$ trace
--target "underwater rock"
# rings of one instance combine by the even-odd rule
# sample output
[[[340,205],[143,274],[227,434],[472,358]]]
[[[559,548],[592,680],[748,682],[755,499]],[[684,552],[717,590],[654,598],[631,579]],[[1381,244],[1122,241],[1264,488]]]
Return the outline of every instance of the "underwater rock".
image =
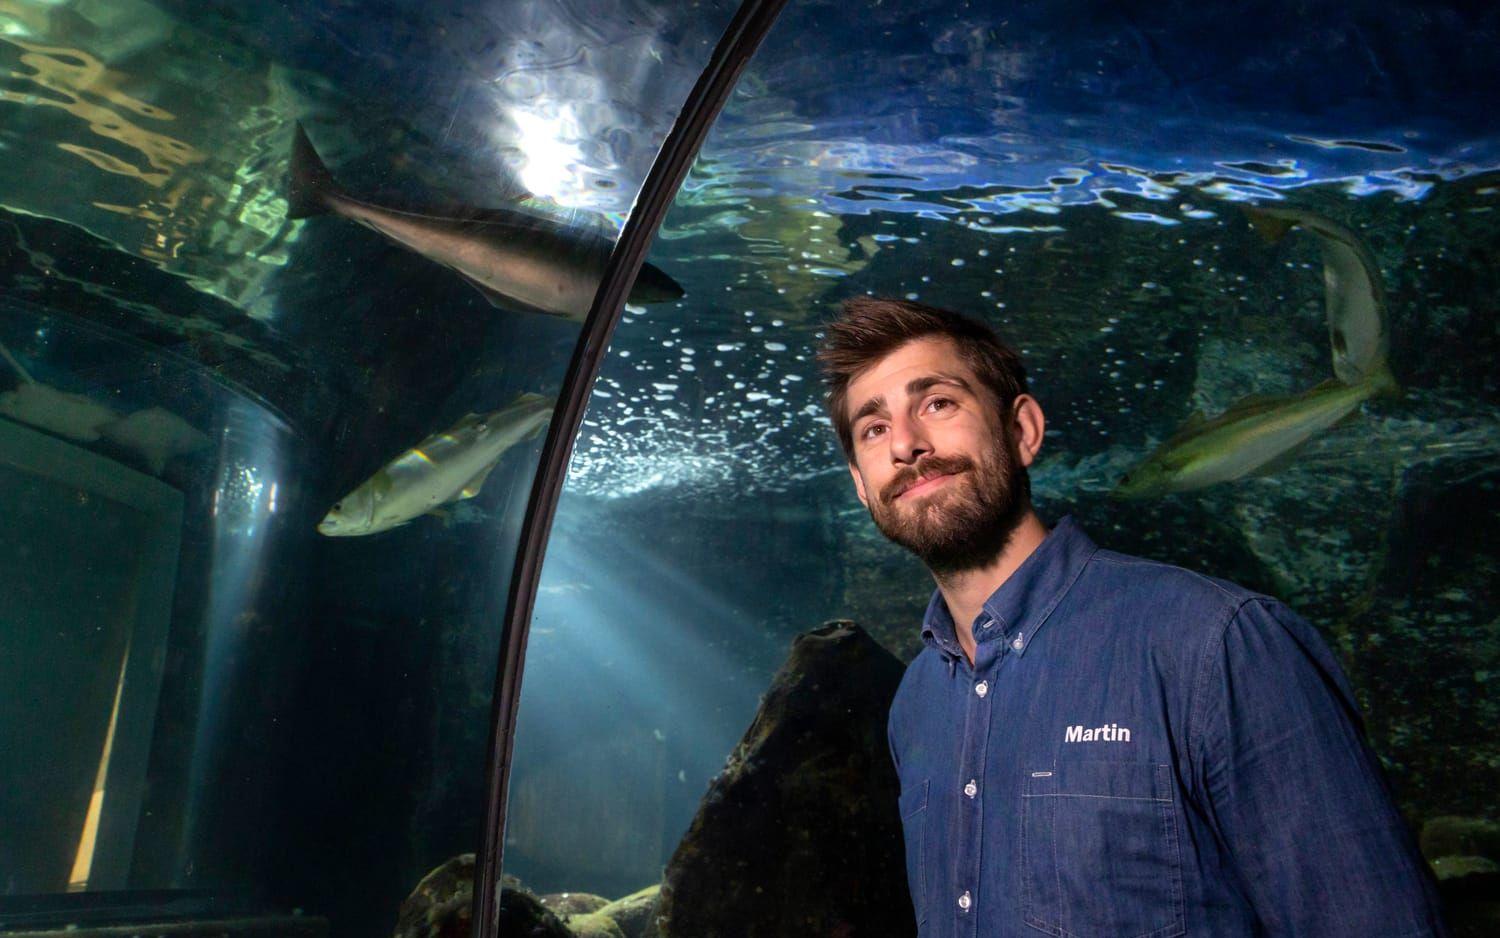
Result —
[[[575,938],[626,938],[625,933],[614,920],[600,910],[592,913],[568,916],[564,923]]]
[[[475,867],[475,854],[465,853],[452,858],[426,875],[401,905],[393,938],[468,938],[472,931],[471,921]],[[520,887],[519,881],[507,876],[502,887],[498,919],[500,934],[522,938],[574,938],[568,928],[534,896]]]
[[[1486,819],[1455,816],[1438,816],[1430,819],[1423,825],[1419,840],[1421,850],[1424,856],[1435,863],[1443,858],[1479,857],[1500,863],[1500,823]]]
[[[1500,865],[1485,857],[1471,856],[1445,856],[1434,860],[1430,863],[1434,873],[1439,881],[1445,883],[1464,880],[1470,877],[1493,879],[1495,875],[1500,874]]]
[[[912,930],[914,918],[907,891],[901,830],[897,809],[898,781],[886,747],[887,712],[904,669],[900,662],[851,621],[835,621],[795,639],[788,660],[774,678],[757,715],[704,798],[698,812],[667,867],[657,922],[663,938],[777,938],[790,935],[886,936]]]
[[[598,910],[599,914],[607,916],[618,925],[625,938],[649,938],[656,934],[654,928],[661,888],[660,884],[656,884],[617,900]]]
[[[601,896],[580,892],[563,892],[540,896],[540,902],[557,916],[585,915],[595,912],[610,904],[610,900]]]

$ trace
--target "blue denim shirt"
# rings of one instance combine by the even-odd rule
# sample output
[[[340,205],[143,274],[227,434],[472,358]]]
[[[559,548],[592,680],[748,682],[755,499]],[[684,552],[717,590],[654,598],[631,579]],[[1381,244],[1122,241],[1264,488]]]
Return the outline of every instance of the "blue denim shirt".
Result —
[[[1446,935],[1434,882],[1388,792],[1379,763],[1367,744],[1347,680],[1317,631],[1281,603],[1212,577],[1099,549],[1066,518],[986,603],[973,628],[977,647],[972,667],[962,652],[942,595],[934,594],[922,629],[926,646],[908,668],[892,706],[887,730],[898,773],[909,882],[921,938],[1017,938],[1043,933],[1066,938],[1291,935],[1319,938]]]

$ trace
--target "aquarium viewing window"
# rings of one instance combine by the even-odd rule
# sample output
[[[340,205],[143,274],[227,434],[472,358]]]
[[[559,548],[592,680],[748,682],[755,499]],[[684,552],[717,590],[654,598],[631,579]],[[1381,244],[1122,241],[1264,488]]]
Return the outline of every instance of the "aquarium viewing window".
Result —
[[[4,640],[1,666],[0,752],[4,752],[4,867],[14,892],[62,892],[122,888],[127,879],[136,828],[142,809],[148,750],[159,700],[163,647],[173,599],[183,505],[181,494],[153,479],[38,432],[0,422],[0,507],[12,532],[30,531],[26,538],[6,537],[0,587],[7,599],[0,625]]]

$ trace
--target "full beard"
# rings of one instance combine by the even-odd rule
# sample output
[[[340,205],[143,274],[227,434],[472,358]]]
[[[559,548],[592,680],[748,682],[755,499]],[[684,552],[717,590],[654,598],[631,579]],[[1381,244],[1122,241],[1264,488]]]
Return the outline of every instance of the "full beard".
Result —
[[[878,529],[889,539],[912,552],[940,579],[988,566],[1000,557],[1029,505],[1029,481],[1007,434],[994,449],[978,462],[966,456],[930,457],[902,471],[871,501],[870,513]],[[945,473],[955,477],[933,493],[898,500],[898,493],[921,477]]]

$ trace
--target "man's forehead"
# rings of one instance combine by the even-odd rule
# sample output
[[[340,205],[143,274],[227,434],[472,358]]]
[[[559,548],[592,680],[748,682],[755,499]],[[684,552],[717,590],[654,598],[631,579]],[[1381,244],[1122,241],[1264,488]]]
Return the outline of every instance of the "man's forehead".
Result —
[[[848,400],[851,407],[857,408],[871,398],[897,392],[912,380],[929,376],[957,378],[971,387],[977,386],[975,376],[954,342],[946,337],[924,337],[909,341],[875,362],[854,377],[850,383]]]

